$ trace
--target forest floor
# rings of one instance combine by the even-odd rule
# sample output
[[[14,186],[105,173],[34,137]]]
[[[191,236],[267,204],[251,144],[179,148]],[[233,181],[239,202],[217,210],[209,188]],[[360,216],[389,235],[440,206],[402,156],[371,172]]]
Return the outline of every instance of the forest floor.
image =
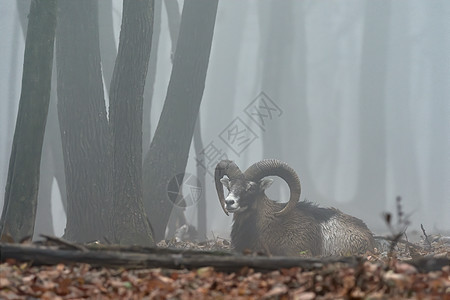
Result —
[[[82,263],[56,264],[48,266],[36,266],[29,262],[21,262],[14,259],[6,259],[0,265],[0,299],[78,299],[82,298],[97,299],[387,299],[450,299],[450,242],[448,237],[436,236],[424,241],[413,243],[399,241],[373,253],[367,253],[361,261],[355,266],[338,263],[325,264],[313,269],[303,269],[299,267],[283,268],[273,271],[256,271],[252,268],[244,267],[232,272],[221,272],[210,266],[187,270],[181,270],[158,268],[143,269],[109,268]],[[174,241],[161,242],[158,246],[202,250],[230,250],[230,242],[217,237],[215,240],[201,243]]]

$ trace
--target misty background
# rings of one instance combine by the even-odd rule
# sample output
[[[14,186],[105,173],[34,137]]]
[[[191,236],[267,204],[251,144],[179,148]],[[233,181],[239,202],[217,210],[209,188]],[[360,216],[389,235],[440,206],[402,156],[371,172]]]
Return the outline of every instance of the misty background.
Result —
[[[299,174],[302,185],[302,198],[326,206],[333,206],[362,219],[375,233],[387,232],[382,216],[386,210],[395,213],[397,196],[401,196],[402,208],[412,222],[408,230],[420,231],[420,223],[430,232],[450,232],[450,1],[313,1],[221,0],[219,4],[203,98],[200,108],[200,127],[204,148],[200,151],[191,148],[186,172],[197,175],[198,162],[205,164],[206,180],[202,190],[206,197],[208,236],[229,236],[232,218],[225,215],[220,207],[211,175],[215,166],[208,158],[226,157],[235,160],[241,170],[264,158],[276,158],[287,162]],[[21,87],[24,41],[16,1],[4,1],[0,7],[0,152],[0,209],[3,205],[4,191]],[[165,99],[172,67],[172,45],[164,2],[155,0],[162,5],[155,80],[151,112],[151,130],[155,130]],[[60,198],[60,188],[53,179],[51,209],[55,235],[62,236],[65,226],[65,215]],[[112,10],[116,48],[119,40],[122,1],[114,0]],[[267,191],[270,197],[285,202],[288,198],[287,186],[279,181]],[[186,219],[195,226],[197,222],[197,202],[186,208]],[[39,230],[39,203],[35,232]],[[178,1],[180,14],[184,1]]]

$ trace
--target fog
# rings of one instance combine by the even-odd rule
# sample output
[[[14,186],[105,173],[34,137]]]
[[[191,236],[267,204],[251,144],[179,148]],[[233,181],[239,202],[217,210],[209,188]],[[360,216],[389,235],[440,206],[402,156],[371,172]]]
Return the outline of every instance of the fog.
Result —
[[[430,232],[450,232],[450,2],[444,0],[426,1],[405,0],[395,1],[311,1],[223,0],[219,3],[208,71],[200,111],[201,134],[204,148],[199,150],[191,146],[186,173],[197,174],[196,165],[202,163],[206,172],[205,186],[201,187],[206,196],[207,210],[207,232],[209,236],[229,236],[233,219],[225,215],[219,204],[212,177],[217,157],[235,160],[241,170],[264,158],[275,158],[285,161],[298,172],[302,185],[302,198],[327,207],[336,207],[363,220],[374,232],[384,233],[388,230],[382,216],[383,212],[396,213],[396,197],[400,195],[402,208],[410,220],[409,231],[420,231],[420,223]],[[20,94],[24,48],[24,39],[15,1],[5,1],[0,8],[0,98],[0,209],[3,205],[4,191]],[[172,47],[166,10],[162,4],[156,73],[151,112],[151,130],[155,131],[165,99],[172,67],[171,55]],[[64,233],[65,219],[58,188],[54,180],[52,190],[52,213],[54,232],[60,236]],[[289,197],[287,186],[278,179],[268,192],[269,197],[285,202]],[[114,0],[112,6],[117,47],[120,29],[122,1]],[[186,209],[187,221],[197,225],[197,207],[195,202]],[[181,11],[184,1],[179,1]]]

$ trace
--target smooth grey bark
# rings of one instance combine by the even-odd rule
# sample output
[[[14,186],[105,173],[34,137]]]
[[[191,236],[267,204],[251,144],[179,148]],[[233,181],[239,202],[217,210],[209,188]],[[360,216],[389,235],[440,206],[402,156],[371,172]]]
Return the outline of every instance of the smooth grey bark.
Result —
[[[65,0],[60,0],[59,4],[56,46],[56,52],[58,80],[58,110],[64,158],[67,192],[67,224],[64,236],[66,239],[78,242],[86,242],[95,240],[106,241],[114,241],[114,236],[111,229],[112,203],[112,170],[110,146],[111,139],[104,98],[100,59],[98,17],[98,1],[84,0],[79,1]]]
[[[137,244],[150,246],[154,244],[146,214],[143,207],[142,198],[142,134],[143,100],[144,89],[151,49],[154,6],[154,0],[123,0],[123,15],[118,53],[111,84],[110,99],[110,120],[112,132],[112,140],[114,165],[113,174],[114,220],[115,224],[114,229],[116,240],[119,244],[131,245]]]
[[[171,41],[171,54],[170,56],[172,64],[173,62],[173,55],[174,55],[178,38],[180,27],[181,14],[180,14],[178,2],[176,1],[164,0],[168,21],[169,32]],[[168,221],[166,238],[172,238],[175,236],[176,230],[187,223],[185,215],[185,207],[174,206]],[[194,141],[196,135],[194,130]]]
[[[175,54],[172,72],[162,113],[150,147],[149,155],[145,158],[143,178],[144,183],[144,204],[155,233],[155,242],[163,239],[168,220],[173,206],[167,195],[167,185],[174,176],[184,173],[187,162],[192,137],[203,93],[209,59],[217,9],[218,0],[187,0],[184,4],[181,22],[179,37]]]
[[[5,194],[5,199],[0,226],[1,239],[7,236],[17,242],[23,239],[32,237],[35,221],[39,182],[39,177],[42,147],[50,97],[50,91],[53,57],[57,7],[56,0],[35,0],[31,2],[25,48],[21,95],[18,114],[14,136]]]
[[[35,225],[33,239],[39,239],[40,234],[54,235],[53,222],[51,211],[52,190],[53,178],[55,178],[59,187],[63,207],[66,208],[64,167],[58,119],[56,105],[57,105],[56,92],[56,67],[53,63],[50,100],[47,120],[45,130],[40,171],[40,178]],[[16,3],[23,36],[26,39],[26,34],[28,21],[27,17],[30,5],[29,0],[18,0]]]
[[[206,199],[205,195],[206,189],[205,183],[206,179],[206,170],[199,164],[197,164],[196,171],[197,177],[202,188],[202,192],[196,204],[197,208],[197,228],[198,238],[202,240],[206,239],[207,216],[206,215]],[[180,27],[180,22],[181,18],[177,1],[165,0],[165,3],[168,20],[169,29],[172,45],[172,59],[176,48]],[[177,227],[187,224],[187,222],[184,214],[185,210],[180,208],[174,207],[179,210],[175,213],[172,213],[169,220],[168,231],[168,236],[171,237],[175,234]],[[200,153],[204,148],[201,136],[200,117],[199,114],[196,123],[193,136],[195,154],[196,153]]]

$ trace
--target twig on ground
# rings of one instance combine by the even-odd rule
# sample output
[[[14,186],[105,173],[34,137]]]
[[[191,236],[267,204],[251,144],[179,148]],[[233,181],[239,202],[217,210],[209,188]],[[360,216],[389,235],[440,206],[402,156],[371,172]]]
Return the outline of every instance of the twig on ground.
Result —
[[[69,247],[73,249],[76,249],[84,252],[88,252],[89,250],[85,247],[81,245],[72,243],[57,237],[42,234],[39,236],[41,236],[52,242]]]
[[[384,219],[392,235],[388,238],[391,240],[390,249],[388,254],[389,258],[392,258],[394,250],[401,238],[406,232],[406,230],[410,223],[407,216],[404,215],[402,208],[401,201],[401,197],[397,195],[396,200],[397,223],[395,227],[392,224],[392,216],[390,212],[384,213]]]
[[[425,238],[425,241],[427,245],[429,250],[433,249],[432,248],[432,245],[428,238],[428,235],[427,235],[425,230],[423,224],[421,224],[421,228]]]

